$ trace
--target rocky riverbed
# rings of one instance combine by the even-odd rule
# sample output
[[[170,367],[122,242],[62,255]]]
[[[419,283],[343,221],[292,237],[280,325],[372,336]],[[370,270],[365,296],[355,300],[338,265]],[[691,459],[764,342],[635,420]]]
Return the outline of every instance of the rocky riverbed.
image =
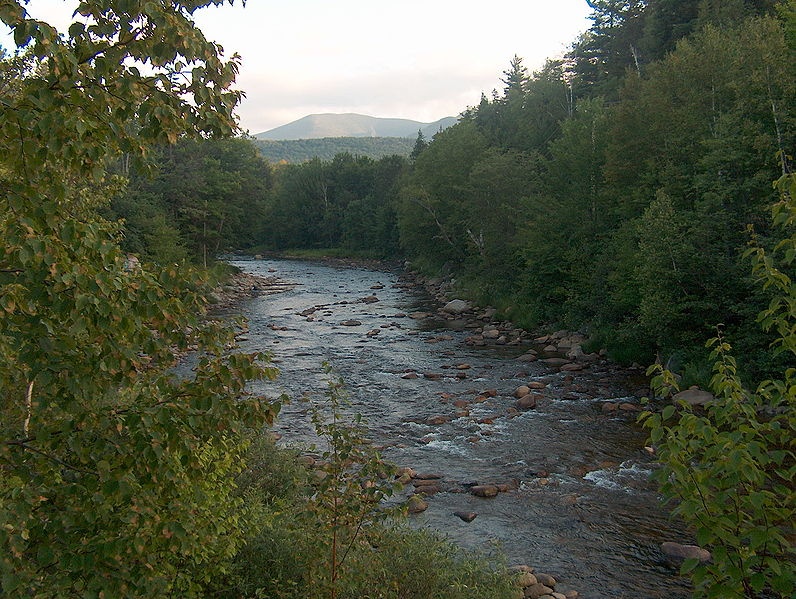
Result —
[[[445,283],[399,273],[281,261],[238,263],[249,274],[262,279],[243,279],[238,306],[251,324],[242,348],[269,351],[282,372],[274,391],[296,397],[323,392],[322,362],[329,362],[345,381],[351,396],[351,407],[370,423],[373,437],[389,460],[405,468],[405,501],[409,501],[412,525],[433,527],[461,545],[482,550],[497,546],[512,564],[534,564],[559,581],[552,594],[533,583],[522,596],[554,596],[609,597],[686,597],[688,588],[661,550],[661,542],[688,542],[687,536],[666,519],[648,477],[652,465],[644,434],[635,423],[648,384],[640,368],[622,369],[609,362],[602,353],[583,350],[584,337],[563,331],[535,335],[496,318],[493,310],[474,307],[446,294]],[[301,443],[313,439],[304,404],[295,403],[284,408],[276,429],[286,443]]]

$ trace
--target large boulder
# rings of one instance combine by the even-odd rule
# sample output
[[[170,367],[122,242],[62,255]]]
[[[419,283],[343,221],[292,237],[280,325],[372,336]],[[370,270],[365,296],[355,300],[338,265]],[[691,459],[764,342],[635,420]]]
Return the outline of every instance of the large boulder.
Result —
[[[535,409],[537,405],[537,395],[531,393],[527,393],[527,394],[520,398],[515,402],[515,408],[519,410],[526,410]]]
[[[469,311],[471,308],[470,304],[467,301],[459,299],[455,299],[450,301],[440,309],[445,312],[451,314],[460,314]]]

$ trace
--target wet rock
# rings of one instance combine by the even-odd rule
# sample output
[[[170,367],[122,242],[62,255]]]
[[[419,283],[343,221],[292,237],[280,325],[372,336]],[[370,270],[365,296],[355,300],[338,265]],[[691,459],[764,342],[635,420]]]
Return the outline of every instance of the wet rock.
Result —
[[[419,480],[440,480],[444,477],[440,474],[434,473],[415,473],[412,478]]]
[[[379,302],[380,301],[378,297],[374,295],[369,296],[365,297],[359,299],[359,302],[368,304],[373,303]]]
[[[414,372],[410,372],[402,375],[401,378],[404,379],[411,380],[419,378],[418,374]]]
[[[601,411],[608,413],[617,411],[619,407],[618,404],[611,402],[604,402],[601,407]]]
[[[532,381],[528,383],[527,382],[526,386],[533,390],[540,390],[546,388],[546,384],[540,381]]]
[[[586,367],[582,364],[574,363],[566,363],[561,365],[561,371],[570,372],[581,371]]]
[[[433,483],[433,480],[430,484],[426,484],[415,487],[415,491],[425,497],[429,497],[441,492],[442,488],[438,485]]]
[[[518,399],[524,397],[530,393],[530,387],[526,385],[523,385],[514,390],[514,397]]]
[[[543,362],[549,365],[554,366],[562,366],[571,362],[565,358],[551,357],[553,358],[548,358],[541,360]]]
[[[537,395],[529,393],[519,399],[515,403],[515,407],[519,410],[526,410],[535,409],[537,405]]]
[[[673,542],[665,542],[661,544],[661,550],[666,557],[673,562],[678,563],[688,559],[696,559],[702,563],[710,561],[712,557],[710,552],[700,547],[693,545],[686,545]]]
[[[424,378],[431,380],[438,380],[442,379],[444,375],[442,373],[426,372],[424,373],[423,374]]]
[[[485,329],[482,334],[483,339],[489,339],[494,340],[498,339],[501,335],[500,331],[495,328],[490,329]]]
[[[457,511],[453,514],[466,523],[472,522],[477,516],[476,512]]]
[[[431,317],[432,315],[431,313],[419,311],[418,312],[414,312],[409,314],[409,317],[414,320],[423,320]]]
[[[450,417],[441,415],[437,415],[439,416],[434,416],[430,417],[426,420],[426,424],[432,426],[436,426],[444,424],[450,421]]]
[[[346,320],[340,323],[343,326],[353,327],[354,326],[359,326],[363,323],[361,321],[353,319],[349,319],[351,320]]]
[[[517,361],[524,362],[528,363],[536,361],[539,357],[535,354],[537,353],[526,352],[526,353],[516,358]]]
[[[470,493],[475,496],[485,498],[489,498],[496,497],[499,492],[497,485],[475,485],[470,489]]]

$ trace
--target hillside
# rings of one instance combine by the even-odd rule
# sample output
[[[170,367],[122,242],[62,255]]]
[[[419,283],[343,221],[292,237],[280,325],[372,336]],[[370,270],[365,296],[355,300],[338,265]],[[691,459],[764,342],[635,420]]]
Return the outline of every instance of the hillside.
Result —
[[[335,155],[346,152],[356,156],[364,156],[375,159],[394,154],[408,156],[414,147],[415,139],[404,137],[328,137],[319,139],[277,140],[254,139],[254,143],[261,153],[269,162],[276,163],[283,161],[290,163],[301,163],[317,157],[322,160],[331,160]]]
[[[407,119],[395,118],[382,118],[350,113],[346,114],[310,114],[295,121],[255,135],[256,140],[300,140],[343,137],[368,138],[389,137],[415,139],[419,130],[428,140],[440,130],[448,127],[455,123],[457,119],[453,117],[447,117],[431,123],[425,123]]]

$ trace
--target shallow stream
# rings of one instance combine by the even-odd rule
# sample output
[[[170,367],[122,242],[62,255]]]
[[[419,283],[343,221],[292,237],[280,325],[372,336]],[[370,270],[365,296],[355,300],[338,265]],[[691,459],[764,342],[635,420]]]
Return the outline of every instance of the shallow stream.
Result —
[[[556,576],[564,588],[577,589],[581,597],[688,598],[688,586],[664,560],[658,545],[664,541],[688,542],[688,537],[669,520],[648,478],[652,465],[644,446],[646,435],[635,422],[637,412],[603,411],[605,401],[638,403],[637,390],[611,365],[602,361],[581,372],[565,373],[541,362],[525,363],[515,358],[531,346],[469,347],[464,341],[470,333],[461,324],[437,318],[435,303],[421,290],[399,283],[399,273],[355,268],[340,268],[298,261],[260,260],[233,262],[244,271],[289,282],[293,289],[247,300],[240,307],[250,326],[241,344],[245,351],[270,351],[282,375],[262,390],[272,397],[284,392],[295,400],[306,394],[321,398],[326,390],[325,361],[344,380],[353,410],[365,417],[374,441],[384,447],[383,455],[395,464],[442,476],[439,492],[428,498],[429,509],[411,517],[412,525],[433,527],[464,547],[501,551],[511,564],[527,564]],[[306,442],[314,435],[305,403],[293,400],[281,413],[276,428],[285,443]],[[513,414],[515,388],[534,380],[547,384],[536,409]],[[474,483],[506,483],[512,489],[488,500],[466,492]],[[478,516],[468,524],[452,514],[457,511],[474,512]],[[417,319],[419,311],[433,315]]]

